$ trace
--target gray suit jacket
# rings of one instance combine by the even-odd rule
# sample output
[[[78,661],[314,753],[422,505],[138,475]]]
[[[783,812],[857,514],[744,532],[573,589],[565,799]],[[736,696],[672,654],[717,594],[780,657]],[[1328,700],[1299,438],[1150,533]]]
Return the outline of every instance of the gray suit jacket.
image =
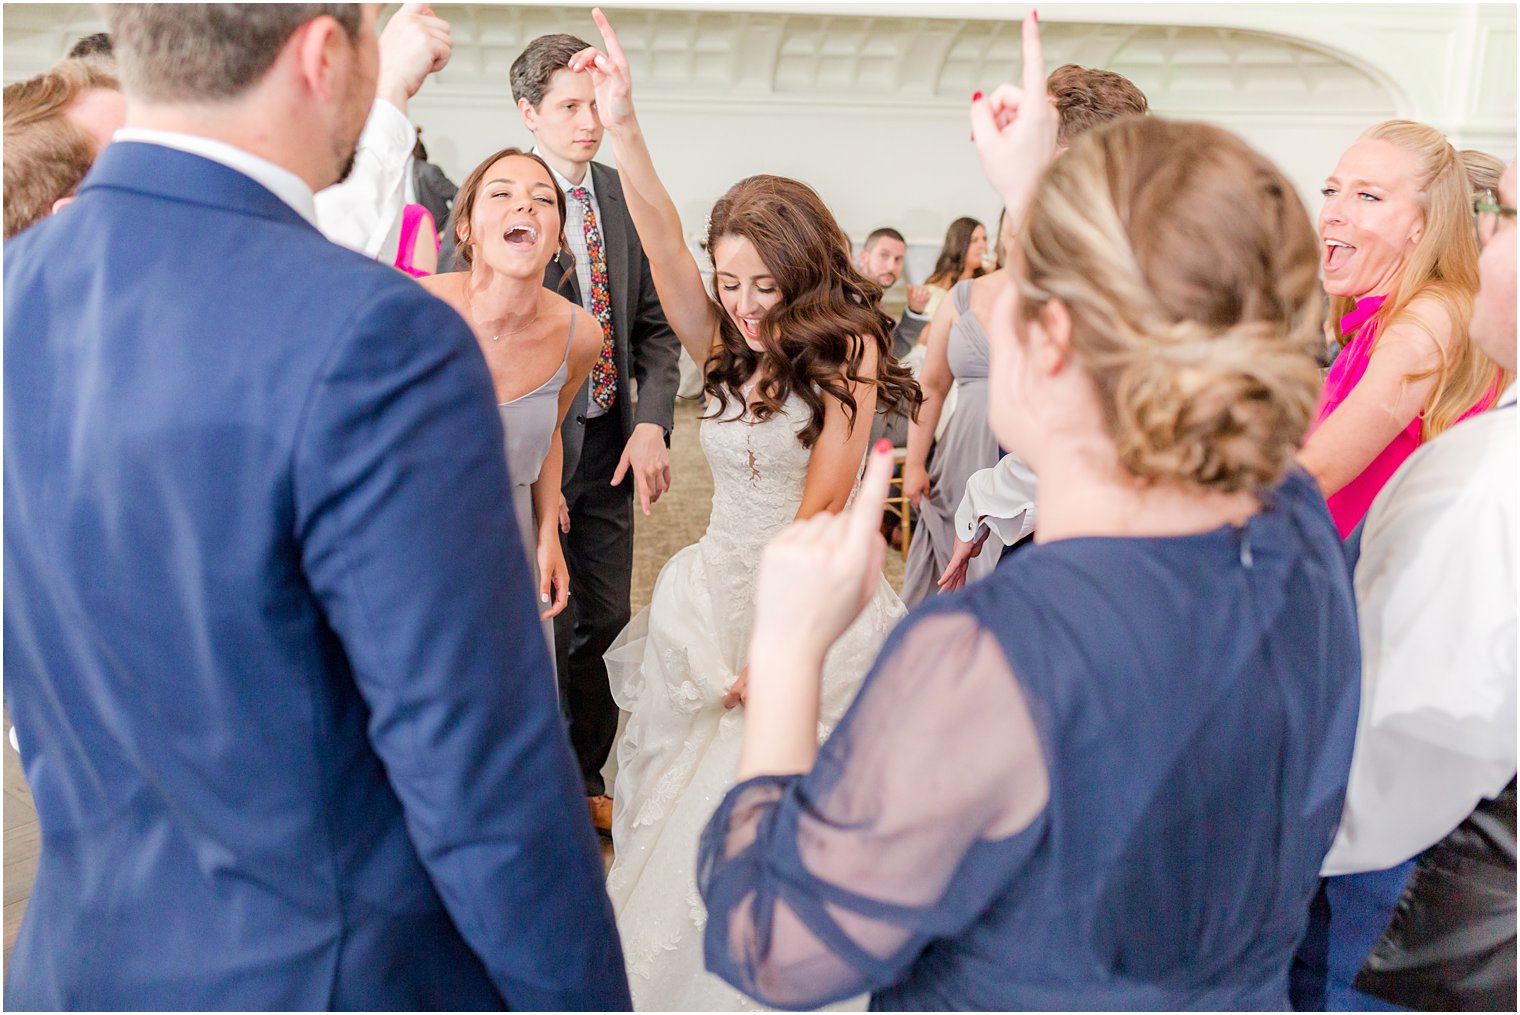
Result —
[[[928,322],[928,318],[910,313],[905,309],[893,333],[892,340],[892,350],[894,357],[900,360],[912,349]]]
[[[666,431],[667,442],[673,423],[674,402],[679,384],[680,342],[665,318],[654,287],[649,266],[626,205],[619,174],[612,169],[592,161],[590,165],[600,218],[612,299],[612,311],[619,394],[612,410],[619,415],[624,442],[638,423],[656,423]],[[563,481],[568,485],[580,461],[590,381],[577,394],[562,428],[564,455]],[[577,279],[568,257],[559,253],[545,270],[544,285],[574,301],[581,302]],[[629,380],[637,381],[638,400],[635,406]]]
[[[908,412],[901,407],[891,413],[878,412],[873,422],[871,440],[873,444],[884,436],[896,447],[905,446],[910,418]],[[905,309],[892,335],[892,355],[899,361],[911,351],[928,322],[927,318],[911,314]]]

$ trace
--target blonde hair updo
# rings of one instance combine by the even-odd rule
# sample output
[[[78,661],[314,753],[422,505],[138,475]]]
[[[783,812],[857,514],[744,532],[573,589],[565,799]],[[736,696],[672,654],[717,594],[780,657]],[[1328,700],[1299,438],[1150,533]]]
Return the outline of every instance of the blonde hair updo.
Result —
[[[1210,492],[1259,492],[1282,481],[1312,419],[1320,380],[1314,353],[1323,340],[1317,235],[1293,187],[1273,164],[1234,135],[1214,126],[1135,117],[1121,120],[1079,137],[1043,178],[1020,237],[1022,312],[1027,319],[1051,298],[1059,298],[1070,313],[1072,354],[1091,378],[1122,469],[1146,483],[1182,484]]]

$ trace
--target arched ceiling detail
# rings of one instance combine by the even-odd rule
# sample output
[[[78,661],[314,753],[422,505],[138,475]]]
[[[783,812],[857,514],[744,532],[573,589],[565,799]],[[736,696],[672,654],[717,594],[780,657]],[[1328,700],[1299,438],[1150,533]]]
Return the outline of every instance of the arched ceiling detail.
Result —
[[[1018,25],[980,19],[663,8],[619,8],[610,12],[635,70],[639,95],[659,100],[836,102],[893,105],[960,105],[977,88],[1005,78],[1020,62]],[[1070,62],[1110,68],[1136,80],[1160,110],[1203,113],[1224,109],[1282,109],[1329,102],[1339,111],[1388,112],[1398,100],[1375,74],[1311,45],[1261,32],[1210,27],[1054,22],[1043,26],[1049,66]],[[437,11],[453,21],[458,56],[437,82],[441,91],[464,95],[500,94],[511,62],[527,39],[568,28],[584,37],[593,35],[585,7],[441,5]]]
[[[1007,77],[1020,59],[1018,24],[984,19],[733,10],[620,7],[610,11],[637,73],[640,93],[657,99],[839,101],[872,104],[960,104],[977,88]],[[1111,69],[1135,79],[1160,111],[1205,112],[1219,108],[1284,107],[1333,95],[1337,108],[1386,109],[1395,99],[1373,73],[1305,44],[1259,32],[1215,28],[1049,21],[1043,26],[1049,66],[1072,62]],[[500,96],[511,62],[527,40],[544,33],[569,30],[595,38],[585,6],[440,4],[435,8],[453,24],[457,55],[435,84],[440,92],[463,96]],[[100,16],[87,4],[4,5],[7,80],[14,80],[58,58],[79,35],[101,28]]]

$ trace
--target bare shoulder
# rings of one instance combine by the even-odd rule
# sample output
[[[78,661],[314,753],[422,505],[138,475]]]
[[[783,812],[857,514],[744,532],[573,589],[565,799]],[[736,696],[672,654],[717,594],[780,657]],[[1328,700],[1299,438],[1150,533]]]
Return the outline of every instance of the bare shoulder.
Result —
[[[426,291],[458,309],[462,303],[463,283],[467,275],[461,272],[450,272],[431,275],[417,279],[417,283]]]
[[[1431,294],[1425,294],[1414,298],[1390,324],[1386,338],[1393,341],[1399,341],[1416,347],[1436,345],[1446,349],[1452,340],[1454,331],[1451,311],[1447,303],[1438,296]]]
[[[589,369],[597,356],[603,342],[603,334],[598,319],[579,304],[545,288],[542,293],[556,320],[567,329],[573,328],[569,357],[573,368]]]
[[[970,302],[973,309],[984,307],[990,308],[1012,285],[1010,271],[1000,269],[978,277],[971,282]]]

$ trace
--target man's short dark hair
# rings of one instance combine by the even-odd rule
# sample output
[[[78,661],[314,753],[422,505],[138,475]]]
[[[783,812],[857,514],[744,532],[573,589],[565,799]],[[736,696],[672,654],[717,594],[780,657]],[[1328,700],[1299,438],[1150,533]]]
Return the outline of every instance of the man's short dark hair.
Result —
[[[566,34],[551,34],[532,39],[511,66],[509,76],[514,102],[526,99],[534,109],[539,107],[554,72],[566,68],[571,57],[591,45],[580,38]]]
[[[111,56],[113,52],[113,46],[110,34],[105,32],[97,32],[80,38],[68,52],[67,58],[76,59],[97,56]]]
[[[358,4],[149,4],[107,4],[106,12],[123,83],[128,95],[154,102],[212,101],[237,97],[268,73],[286,42],[299,27],[323,15],[334,18],[352,40],[358,36],[362,18]]]
[[[1129,115],[1145,115],[1148,111],[1148,100],[1142,91],[1130,80],[1114,72],[1068,64],[1055,69],[1047,78],[1047,91],[1055,101],[1059,119],[1058,142],[1068,146],[1074,138],[1091,129]]]
[[[898,230],[890,227],[882,227],[871,232],[864,241],[863,250],[870,251],[880,239],[886,238],[895,240],[906,245],[906,240]]]

